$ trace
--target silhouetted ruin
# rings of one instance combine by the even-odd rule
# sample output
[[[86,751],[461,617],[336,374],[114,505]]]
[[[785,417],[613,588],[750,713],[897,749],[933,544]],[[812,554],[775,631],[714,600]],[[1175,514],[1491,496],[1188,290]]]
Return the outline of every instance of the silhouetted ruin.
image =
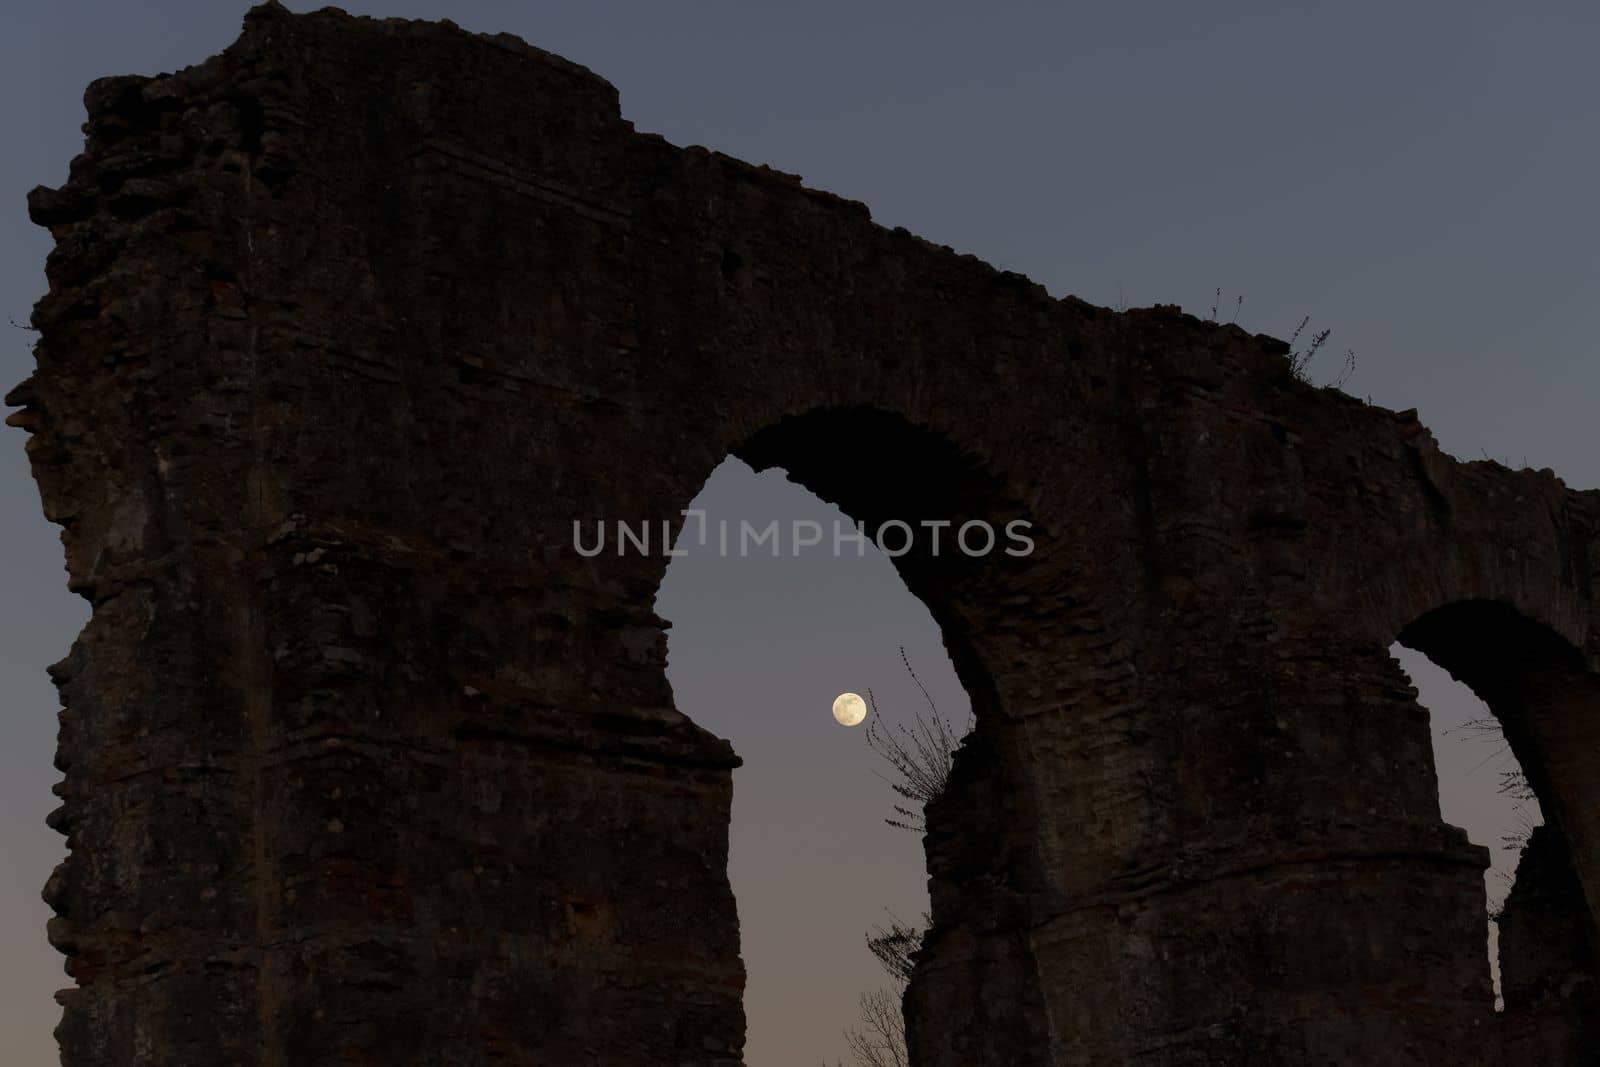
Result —
[[[937,621],[978,718],[944,798],[927,813],[932,927],[906,997],[915,1062],[937,1067],[1091,1064],[1592,1064],[1595,924],[1600,895],[1600,491],[1572,492],[1552,473],[1449,458],[1417,419],[1295,380],[1282,342],[1159,307],[1114,314],[869,219],[868,209],[772,170],[633,130],[609,82],[523,42],[430,23],[289,12],[269,3],[225,54],[171,76],[103,78],[88,89],[87,144],[64,187],[33,192],[31,216],[55,235],[34,376],[13,391],[47,516],[62,525],[71,587],[93,602],[93,619],[60,665],[62,805],[50,818],[72,850],[45,890],[76,988],[62,994],[64,1064],[731,1065],[741,1062],[743,966],[726,862],[733,751],[672,704],[654,595],[668,560],[659,553],[575,553],[573,522],[673,523],[728,454],[789,475],[864,523],[1028,519],[1037,545],[1028,556],[909,553],[894,562]],[[1427,714],[1388,649],[1398,638],[1470,685],[1496,713],[1549,821],[1507,906],[1507,1011],[1496,1013],[1485,950],[1484,850],[1440,818]]]

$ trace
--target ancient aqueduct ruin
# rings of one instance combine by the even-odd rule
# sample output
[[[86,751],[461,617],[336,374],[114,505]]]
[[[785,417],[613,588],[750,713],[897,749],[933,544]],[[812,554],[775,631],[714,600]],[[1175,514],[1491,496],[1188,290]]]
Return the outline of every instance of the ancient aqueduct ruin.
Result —
[[[898,516],[1033,520],[1040,548],[1027,558],[906,555],[897,566],[939,623],[979,721],[926,839],[934,924],[906,1000],[916,1062],[941,1067],[1091,1064],[1572,1064],[1597,1062],[1594,935],[1600,895],[1600,492],[1569,490],[1553,473],[1455,461],[1414,418],[1295,380],[1281,342],[1160,308],[1114,314],[869,219],[868,210],[782,173],[634,131],[604,79],[511,37],[262,6],[225,54],[171,76],[105,78],[88,89],[87,143],[63,188],[35,190],[30,213],[54,234],[35,375],[12,391],[48,516],[62,525],[72,588],[93,602],[93,619],[60,664],[62,804],[50,819],[72,848],[45,890],[72,977],[59,1033],[65,1064],[734,1065],[741,1060],[743,967],[726,859],[733,751],[672,705],[654,596],[665,558],[572,553],[573,520],[675,518],[727,454],[774,466],[870,526]],[[1484,851],[1440,818],[1427,714],[1388,649],[1398,639],[1469,684],[1497,714],[1551,824],[1526,854],[1502,926],[1506,1010],[1495,1011],[1484,949]],[[841,451],[840,426],[871,447]]]

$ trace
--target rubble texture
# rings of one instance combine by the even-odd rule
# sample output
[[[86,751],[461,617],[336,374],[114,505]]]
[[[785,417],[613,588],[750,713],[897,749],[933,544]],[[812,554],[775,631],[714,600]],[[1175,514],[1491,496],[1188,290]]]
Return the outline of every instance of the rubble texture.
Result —
[[[726,455],[774,466],[870,525],[890,519],[1030,519],[1038,548],[1028,557],[910,554],[895,562],[938,622],[978,718],[926,838],[934,924],[905,1001],[915,1062],[924,1067],[1593,1063],[1595,905],[1600,902],[1600,493],[1571,491],[1553,474],[1448,458],[1418,420],[1296,381],[1279,342],[1159,307],[1116,315],[870,220],[867,209],[772,170],[634,131],[604,79],[509,37],[263,5],[225,54],[172,76],[105,78],[88,89],[87,143],[64,188],[35,190],[31,216],[55,234],[35,375],[12,392],[48,517],[62,525],[71,587],[93,602],[93,618],[54,675],[62,695],[58,828],[72,849],[45,889],[75,988],[60,994],[65,1065],[731,1065],[741,1062],[743,966],[726,862],[733,751],[673,705],[654,595],[667,561],[660,553],[579,557],[573,521],[674,522]],[[1495,1012],[1485,951],[1484,851],[1440,818],[1427,715],[1389,649],[1398,638],[1479,691],[1500,718],[1551,823],[1506,909],[1507,1012]]]

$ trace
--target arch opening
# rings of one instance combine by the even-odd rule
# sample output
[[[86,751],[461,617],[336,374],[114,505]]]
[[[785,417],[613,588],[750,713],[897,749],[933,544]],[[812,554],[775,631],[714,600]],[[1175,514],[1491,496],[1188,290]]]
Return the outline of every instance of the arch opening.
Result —
[[[1519,856],[1543,818],[1537,799],[1491,710],[1466,686],[1428,658],[1397,643],[1389,650],[1417,692],[1417,702],[1427,710],[1432,740],[1440,813],[1444,821],[1464,831],[1472,843],[1487,850],[1488,865],[1484,872],[1486,946],[1497,1009],[1503,1008],[1497,922],[1515,879]]]
[[[1028,514],[997,471],[938,432],[872,407],[827,408],[780,420],[756,433],[731,453],[758,471],[781,467],[789,478],[859,523],[873,542],[888,541],[892,549],[901,546],[900,523],[914,531],[908,550],[893,557],[893,564],[914,596],[924,603],[944,634],[947,651],[980,723],[999,700],[995,684],[974,642],[972,627],[983,606],[1026,587],[1020,576],[1048,548]],[[963,527],[975,531],[967,546],[986,551],[966,551],[961,540]],[[995,535],[990,543],[979,528],[978,523]]]
[[[1594,848],[1600,781],[1584,763],[1592,758],[1600,717],[1600,685],[1577,649],[1551,630],[1501,602],[1470,599],[1427,612],[1400,631],[1395,651],[1411,677],[1424,681],[1420,700],[1444,720],[1433,723],[1445,820],[1468,825],[1472,837],[1493,850],[1486,893],[1496,992],[1509,1053],[1527,1063],[1563,1063],[1600,1040],[1600,994],[1595,965],[1597,885]],[[1490,742],[1465,762],[1443,737],[1452,732]],[[1461,767],[1492,772],[1461,789]],[[1456,769],[1458,781],[1443,780],[1449,767]],[[1459,684],[1453,695],[1443,675]]]
[[[853,1062],[842,1031],[871,1034],[861,1019],[867,996],[888,994],[897,1013],[902,986],[867,949],[866,934],[900,923],[922,930],[929,916],[929,871],[921,834],[885,825],[899,798],[884,779],[893,775],[858,730],[843,729],[829,717],[830,702],[841,691],[869,692],[888,727],[926,711],[924,686],[937,714],[960,729],[995,705],[994,688],[970,630],[975,606],[1003,586],[1025,543],[1005,530],[1024,515],[982,463],[932,431],[871,409],[833,409],[777,422],[731,451],[690,504],[655,603],[670,627],[667,670],[677,708],[702,727],[728,739],[744,762],[734,777],[728,869],[737,909],[746,982],[747,1063]]]

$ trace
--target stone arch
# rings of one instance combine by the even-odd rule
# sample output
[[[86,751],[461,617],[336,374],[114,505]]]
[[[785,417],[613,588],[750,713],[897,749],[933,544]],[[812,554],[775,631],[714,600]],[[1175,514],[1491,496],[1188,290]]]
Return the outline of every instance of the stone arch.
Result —
[[[1600,840],[1600,767],[1595,766],[1595,747],[1600,738],[1600,672],[1590,670],[1580,650],[1560,635],[1502,601],[1467,600],[1432,609],[1396,634],[1400,644],[1422,653],[1473,691],[1500,721],[1507,740],[1539,798],[1547,820],[1577,844],[1579,855],[1591,855]],[[1591,902],[1600,893],[1591,887],[1600,884],[1600,872],[1580,867],[1577,873]],[[1591,915],[1600,914],[1600,908],[1589,904]]]
[[[897,548],[902,530],[911,529],[907,552],[890,551],[891,561],[911,593],[927,607],[940,631],[957,676],[972,704],[974,729],[957,753],[957,770],[943,804],[930,811],[926,848],[933,924],[906,998],[915,1006],[942,968],[965,972],[971,960],[939,947],[970,932],[975,914],[995,905],[989,895],[974,891],[973,881],[1040,883],[1046,880],[1028,808],[1027,769],[1013,763],[1022,752],[1012,708],[1025,704],[1038,679],[1025,671],[1016,623],[994,605],[1043,605],[1041,574],[1052,575],[1058,588],[1074,562],[1063,557],[1073,549],[1054,530],[1036,523],[1006,472],[985,455],[986,444],[873,404],[821,405],[779,417],[735,443],[727,452],[758,471],[775,469],[860,524],[866,538]],[[1013,994],[967,1022],[992,1047],[1026,1048],[1046,1039],[1035,968],[1025,941],[1010,935],[990,947],[981,985],[1006,986]],[[914,1050],[920,1040],[947,1054],[952,1018],[940,1017],[931,1034],[909,1034]],[[1031,643],[1051,624],[1047,607],[1029,612]],[[979,1004],[976,977],[963,972],[964,999]],[[1076,618],[1087,618],[1087,607],[1079,599]],[[693,520],[684,520],[681,530],[693,533]]]
[[[1589,669],[1581,650],[1547,626],[1533,620],[1503,600],[1463,600],[1432,609],[1398,632],[1399,643],[1424,655],[1474,692],[1495,716],[1546,817],[1523,848],[1511,892],[1499,917],[1501,977],[1505,1011],[1500,1023],[1508,1061],[1535,1064],[1577,1063],[1600,1039],[1600,985],[1597,981],[1595,878],[1596,815],[1600,812],[1600,777],[1594,756],[1600,741],[1600,675]]]
[[[930,612],[960,684],[972,704],[974,729],[963,763],[978,762],[987,778],[1019,776],[995,765],[993,749],[979,744],[977,734],[997,730],[1004,715],[1002,692],[1012,665],[1003,628],[985,629],[996,599],[1026,599],[1034,548],[1047,555],[1054,538],[1030,521],[1004,471],[983,456],[981,439],[958,443],[957,431],[937,429],[879,405],[821,405],[779,417],[737,441],[726,453],[757,471],[775,471],[860,524],[864,540],[882,544],[902,586]],[[1013,862],[1020,840],[992,806],[933,832],[963,844],[962,853],[994,870]],[[685,518],[677,534],[689,552],[722,550],[717,528],[705,528],[703,542],[696,518]],[[723,512],[727,550],[740,553],[739,514]],[[923,857],[917,865],[920,876],[943,874],[944,885],[953,880],[936,857]],[[824,527],[822,543],[804,551],[828,554],[836,531]],[[789,554],[792,531],[779,529],[780,554]],[[955,921],[943,906],[934,923]],[[857,548],[846,540],[837,549],[848,556]],[[932,894],[948,906],[949,890]]]
[[[1360,565],[1367,576],[1356,592],[1359,602],[1339,601],[1335,610],[1355,609],[1366,635],[1355,640],[1360,647],[1401,645],[1423,654],[1473,691],[1502,723],[1509,744],[1537,792],[1546,817],[1570,837],[1592,915],[1600,915],[1595,887],[1600,881],[1593,857],[1600,856],[1600,784],[1584,765],[1600,747],[1600,627],[1595,626],[1593,572],[1600,559],[1600,542],[1574,496],[1548,471],[1512,471],[1487,461],[1458,464],[1443,456],[1425,433],[1413,445],[1410,458],[1413,529],[1387,535],[1389,549],[1373,564]],[[1326,617],[1330,632],[1340,627]]]
[[[980,723],[999,712],[1000,695],[995,676],[997,651],[983,647],[993,636],[980,630],[992,599],[1026,597],[1031,566],[1044,561],[1059,539],[1036,525],[1003,474],[974,450],[961,448],[950,436],[877,408],[821,408],[778,420],[730,451],[758,471],[777,467],[820,498],[836,505],[864,528],[867,537],[898,546],[899,529],[884,531],[885,523],[902,522],[914,531],[909,550],[892,558],[911,592],[926,604],[943,633],[957,674],[974,702],[973,710]],[[962,551],[960,529],[968,522],[976,524],[968,544],[977,554]],[[1028,543],[1008,539],[1007,526],[1015,522]],[[992,541],[980,530],[993,530]]]

